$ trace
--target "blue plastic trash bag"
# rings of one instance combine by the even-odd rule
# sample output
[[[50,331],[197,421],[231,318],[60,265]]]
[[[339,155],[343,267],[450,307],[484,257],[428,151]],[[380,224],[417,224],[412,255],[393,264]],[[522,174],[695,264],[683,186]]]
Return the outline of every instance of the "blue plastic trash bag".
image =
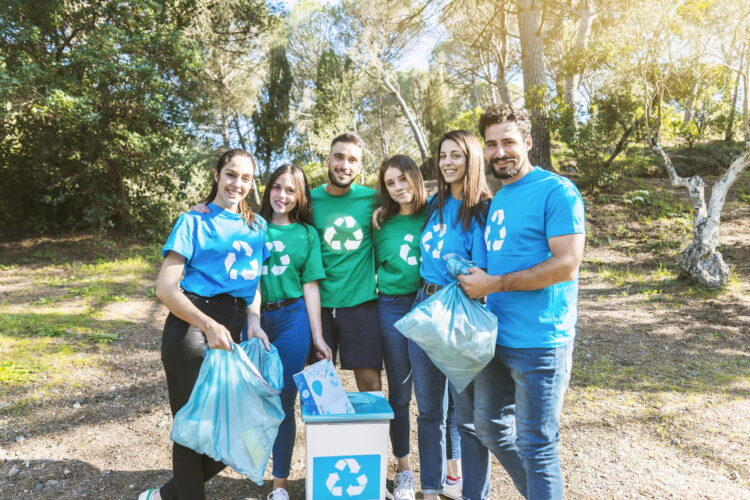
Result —
[[[446,376],[458,392],[462,392],[490,361],[494,357],[498,324],[497,317],[489,311],[477,300],[469,299],[457,280],[441,289],[410,311],[394,325],[403,335],[413,341],[424,350],[431,360]],[[472,262],[455,258],[452,254],[447,257],[448,270],[455,277],[459,274],[469,274],[468,269],[476,266]]]
[[[277,349],[272,345],[270,351],[266,351],[262,341],[256,337],[235,345],[231,352],[220,349],[206,349],[199,375],[188,402],[175,415],[171,436],[173,441],[230,466],[259,485],[263,485],[263,477],[278,430],[284,415],[279,394],[283,385],[283,368]]]

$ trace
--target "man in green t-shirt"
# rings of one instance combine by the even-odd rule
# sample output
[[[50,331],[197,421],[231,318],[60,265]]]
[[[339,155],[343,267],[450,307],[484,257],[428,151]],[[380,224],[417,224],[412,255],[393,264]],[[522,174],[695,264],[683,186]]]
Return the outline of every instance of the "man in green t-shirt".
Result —
[[[361,169],[364,142],[355,133],[343,133],[333,139],[330,151],[325,161],[330,182],[311,191],[314,224],[320,236],[322,258],[327,278],[320,283],[323,336],[335,354],[339,351],[342,369],[353,369],[359,391],[381,391],[381,374],[383,358],[383,343],[378,318],[374,254],[370,222],[377,195],[376,190],[353,183]]]

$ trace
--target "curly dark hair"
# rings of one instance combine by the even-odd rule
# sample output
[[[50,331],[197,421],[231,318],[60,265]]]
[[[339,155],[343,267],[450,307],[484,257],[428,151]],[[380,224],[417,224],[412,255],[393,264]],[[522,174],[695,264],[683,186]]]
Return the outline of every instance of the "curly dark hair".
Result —
[[[486,129],[492,125],[508,122],[515,122],[524,139],[531,134],[531,123],[528,111],[523,108],[515,108],[509,104],[505,103],[490,105],[480,116],[478,129],[482,138],[484,138]]]

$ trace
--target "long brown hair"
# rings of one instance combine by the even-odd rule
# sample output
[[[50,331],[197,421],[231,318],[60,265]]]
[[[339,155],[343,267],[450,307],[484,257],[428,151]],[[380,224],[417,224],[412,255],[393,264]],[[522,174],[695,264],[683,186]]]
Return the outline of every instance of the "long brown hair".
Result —
[[[291,222],[300,222],[308,225],[312,225],[312,212],[310,191],[304,170],[292,164],[284,164],[273,171],[266,185],[261,203],[260,214],[269,222],[273,214],[273,210],[271,206],[270,197],[271,191],[274,184],[280,176],[286,173],[290,174],[294,184],[295,192],[295,206],[289,213],[289,218]]]
[[[466,166],[462,189],[463,198],[456,221],[461,223],[464,231],[469,231],[472,219],[476,219],[482,226],[486,223],[487,203],[492,197],[484,172],[484,162],[482,146],[475,135],[465,130],[454,130],[443,135],[437,145],[435,157],[435,166],[437,173],[437,193],[429,207],[428,220],[434,211],[438,210],[439,220],[442,225],[442,214],[450,188],[439,167],[439,161],[442,144],[448,140],[454,141],[460,148],[466,159]]]
[[[421,172],[412,158],[406,155],[401,154],[397,154],[386,158],[381,162],[378,175],[378,189],[381,195],[381,211],[378,218],[383,221],[397,214],[400,209],[400,205],[391,198],[386,187],[384,176],[386,171],[391,167],[396,168],[401,171],[414,195],[412,203],[412,214],[418,213],[425,207],[427,198],[425,186]]]

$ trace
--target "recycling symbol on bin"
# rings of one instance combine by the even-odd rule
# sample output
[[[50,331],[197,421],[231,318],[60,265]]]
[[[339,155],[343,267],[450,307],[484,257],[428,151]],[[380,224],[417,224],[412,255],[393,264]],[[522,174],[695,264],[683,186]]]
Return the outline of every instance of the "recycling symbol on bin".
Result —
[[[288,254],[283,254],[279,256],[278,261],[280,265],[275,264],[271,266],[270,271],[273,275],[278,276],[285,272],[290,263],[290,258]],[[278,240],[266,242],[267,249],[274,254],[283,252],[286,248],[283,242]],[[267,275],[269,271],[268,266],[264,265],[262,268],[262,275]]]
[[[439,259],[440,257],[444,242],[443,238],[447,230],[447,226],[444,224],[435,224],[430,231],[426,232],[421,239],[422,245],[427,253],[432,249],[431,255],[435,259]],[[433,241],[433,238],[437,238],[437,241]]]
[[[414,235],[410,234],[406,234],[403,239],[405,243],[400,246],[399,253],[401,259],[405,261],[408,265],[413,266],[417,266],[417,256],[411,255],[411,248],[408,243],[414,242]]]
[[[491,223],[488,223],[485,230],[485,240],[488,252],[491,251],[499,251],[503,246],[506,235],[506,228],[502,226],[505,216],[503,209],[498,209],[491,215],[490,220]],[[497,239],[491,238],[491,233],[495,225],[500,226],[500,228],[497,232]]]
[[[362,242],[363,236],[363,231],[353,216],[344,216],[334,220],[333,224],[325,229],[324,234],[324,241],[334,250],[342,250],[351,251],[357,249]]]
[[[257,260],[253,259],[249,261],[249,268],[243,268],[239,271],[235,267],[240,258],[245,261],[249,259],[243,259],[243,252],[245,257],[252,257],[253,251],[248,243],[242,240],[235,240],[232,245],[236,252],[229,251],[224,261],[224,266],[231,280],[237,279],[238,273],[245,280],[252,280],[258,277],[259,265]],[[238,259],[238,252],[241,252]]]
[[[339,472],[331,472],[326,480],[326,486],[329,492],[334,496],[343,496],[344,490],[349,497],[360,495],[364,490],[367,484],[367,476],[364,474],[357,475],[353,482],[357,484],[350,484],[345,488],[341,485],[342,481],[341,476],[345,474],[344,470],[347,470],[346,475],[355,475],[359,473],[361,468],[359,463],[353,458],[340,459],[335,463],[335,469]]]

